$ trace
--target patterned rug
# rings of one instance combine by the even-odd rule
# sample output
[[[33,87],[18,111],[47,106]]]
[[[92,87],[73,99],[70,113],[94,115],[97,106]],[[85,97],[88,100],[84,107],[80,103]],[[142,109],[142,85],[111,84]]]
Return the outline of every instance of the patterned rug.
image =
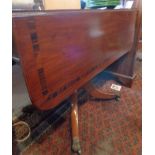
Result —
[[[81,147],[82,151],[82,155],[142,155],[142,138],[142,115],[142,77],[141,62],[137,61],[135,70],[136,76],[132,88],[122,87],[121,94],[121,98],[119,102],[115,101],[88,101],[84,103],[79,104],[79,124]],[[71,155],[76,153],[72,153],[71,148],[70,116],[70,112],[67,112],[65,119],[58,121],[55,126],[50,128],[36,141],[20,154],[25,155]],[[111,84],[116,83],[112,76],[110,80],[105,79],[109,76],[102,76],[104,73],[98,76],[94,81],[99,81],[95,84],[101,86],[101,89],[108,89]]]

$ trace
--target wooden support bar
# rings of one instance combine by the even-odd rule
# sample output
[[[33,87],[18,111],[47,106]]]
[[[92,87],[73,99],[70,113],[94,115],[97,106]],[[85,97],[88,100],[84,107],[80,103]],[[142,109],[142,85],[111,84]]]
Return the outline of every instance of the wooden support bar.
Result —
[[[107,70],[106,72],[114,76],[115,76],[116,80],[123,85],[127,87],[131,88],[134,78],[135,80],[136,74],[133,74],[133,76],[129,76],[122,74],[120,74],[116,72],[112,72]]]

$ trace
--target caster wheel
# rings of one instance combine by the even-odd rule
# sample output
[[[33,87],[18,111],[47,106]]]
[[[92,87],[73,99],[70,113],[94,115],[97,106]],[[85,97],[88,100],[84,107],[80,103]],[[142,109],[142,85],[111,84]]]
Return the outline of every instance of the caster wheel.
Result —
[[[116,101],[120,101],[120,96],[116,96],[115,99]]]
[[[73,141],[72,148],[73,152],[75,152],[79,154],[80,155],[81,154],[81,150],[80,143],[78,139],[74,139]]]

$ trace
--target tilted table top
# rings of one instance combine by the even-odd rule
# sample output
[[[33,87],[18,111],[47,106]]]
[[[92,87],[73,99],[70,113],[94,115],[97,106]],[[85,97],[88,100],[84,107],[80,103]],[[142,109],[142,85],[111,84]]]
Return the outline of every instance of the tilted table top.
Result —
[[[53,11],[29,12],[13,13],[13,38],[20,57],[22,69],[28,90],[30,98],[33,104],[40,109],[45,110],[52,108],[68,97],[108,66],[125,54],[130,51],[133,44],[135,30],[136,10],[78,10],[66,11]]]

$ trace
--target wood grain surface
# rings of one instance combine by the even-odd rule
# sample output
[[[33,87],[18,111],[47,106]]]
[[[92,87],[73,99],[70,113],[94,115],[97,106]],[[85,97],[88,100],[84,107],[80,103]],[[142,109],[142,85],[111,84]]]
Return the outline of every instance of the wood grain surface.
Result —
[[[133,5],[132,8],[137,10],[135,25],[135,31],[134,42],[132,46],[131,51],[129,52],[114,63],[107,68],[107,72],[108,71],[117,77],[118,81],[122,83],[124,85],[128,87],[131,87],[135,76],[135,67],[136,53],[138,50],[138,45],[141,33],[142,19],[142,1],[140,0],[135,0]]]
[[[45,110],[52,108],[71,95],[95,76],[102,71],[108,66],[125,54],[130,51],[133,43],[135,30],[136,10],[132,9],[132,10],[90,10],[82,11],[78,10],[72,11],[56,11],[34,12],[13,13],[13,36],[16,48],[19,54],[24,75],[30,98],[33,104],[40,109]]]

